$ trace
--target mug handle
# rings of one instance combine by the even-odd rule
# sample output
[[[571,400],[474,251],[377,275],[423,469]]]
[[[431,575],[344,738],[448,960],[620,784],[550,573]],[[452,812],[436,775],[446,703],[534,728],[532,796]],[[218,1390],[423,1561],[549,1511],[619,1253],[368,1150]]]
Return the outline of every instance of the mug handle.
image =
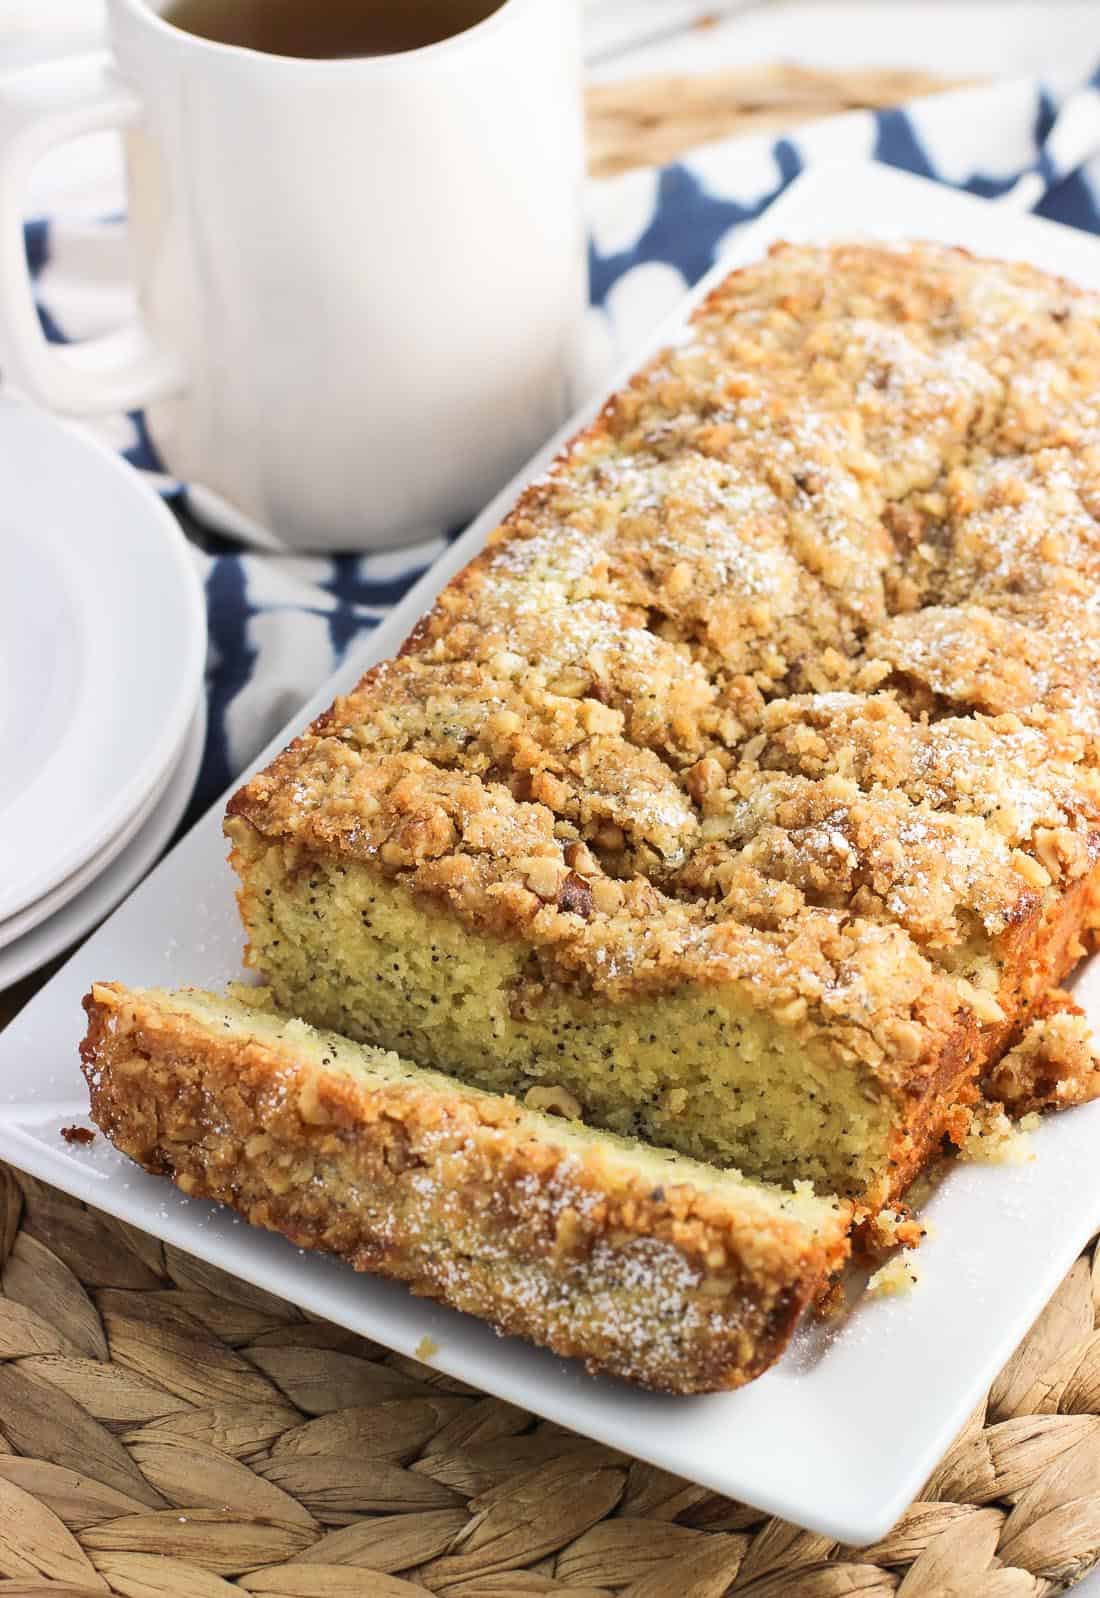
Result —
[[[154,344],[139,323],[68,346],[50,344],[43,333],[36,306],[26,258],[23,230],[23,202],[31,169],[50,148],[91,132],[127,127],[138,119],[143,108],[139,97],[121,80],[109,54],[97,53],[45,63],[0,78],[0,363],[5,377],[41,404],[70,415],[83,415],[136,408],[183,386],[183,368],[173,355]]]

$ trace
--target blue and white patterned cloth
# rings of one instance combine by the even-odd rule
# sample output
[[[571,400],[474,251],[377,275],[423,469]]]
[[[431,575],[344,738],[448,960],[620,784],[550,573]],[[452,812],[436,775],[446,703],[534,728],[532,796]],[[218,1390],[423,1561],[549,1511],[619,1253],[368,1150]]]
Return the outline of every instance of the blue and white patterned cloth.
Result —
[[[668,166],[590,183],[589,192],[591,307],[589,312],[587,378],[593,389],[712,263],[736,229],[766,208],[807,165],[823,159],[873,158],[988,197],[1004,193],[1022,172],[1036,168],[1046,186],[1037,213],[1097,233],[1100,225],[1100,164],[1065,176],[1047,143],[1060,103],[1055,93],[1032,81],[1014,81],[927,98],[903,110],[852,113],[801,128],[789,137],[717,141]],[[203,523],[189,487],[165,479],[139,413],[97,426],[137,468],[153,473],[193,539],[207,595],[210,628],[208,744],[190,815],[205,809],[363,635],[375,626],[459,530],[434,529],[419,545],[392,553],[316,558],[247,550],[222,531]],[[78,223],[59,217],[28,224],[27,246],[43,323],[52,340],[85,338],[117,323],[129,309],[123,216],[117,211],[108,221]]]

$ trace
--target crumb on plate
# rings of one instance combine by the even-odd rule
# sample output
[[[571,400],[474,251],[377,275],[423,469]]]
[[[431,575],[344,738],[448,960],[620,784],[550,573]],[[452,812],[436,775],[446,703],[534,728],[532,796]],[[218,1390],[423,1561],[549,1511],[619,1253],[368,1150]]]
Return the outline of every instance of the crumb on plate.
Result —
[[[909,1293],[920,1281],[920,1270],[916,1263],[914,1249],[906,1248],[889,1260],[872,1274],[867,1284],[867,1295],[874,1297],[890,1297]]]
[[[969,1133],[960,1151],[962,1159],[972,1162],[1008,1165],[1026,1164],[1035,1158],[1028,1135],[1039,1123],[1039,1116],[1033,1112],[1014,1124],[1000,1103],[982,1104],[973,1113]]]

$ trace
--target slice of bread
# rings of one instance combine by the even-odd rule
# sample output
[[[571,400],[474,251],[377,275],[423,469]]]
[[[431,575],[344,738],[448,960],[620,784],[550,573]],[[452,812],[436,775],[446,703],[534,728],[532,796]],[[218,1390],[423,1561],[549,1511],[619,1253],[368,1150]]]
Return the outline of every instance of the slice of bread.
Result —
[[[95,1120],[115,1146],[152,1172],[169,1174],[186,1194],[227,1202],[254,1223],[282,1233],[299,1246],[321,1249],[524,1337],[650,1388],[686,1393],[736,1387],[759,1374],[780,1355],[805,1304],[847,1255],[848,1205],[803,1191],[784,1191],[471,1088],[384,1052],[286,1018],[266,1006],[191,990],[175,993],[98,983],[85,1000],[90,1026],[81,1051]],[[534,1102],[571,1111],[570,1097],[544,1085]]]

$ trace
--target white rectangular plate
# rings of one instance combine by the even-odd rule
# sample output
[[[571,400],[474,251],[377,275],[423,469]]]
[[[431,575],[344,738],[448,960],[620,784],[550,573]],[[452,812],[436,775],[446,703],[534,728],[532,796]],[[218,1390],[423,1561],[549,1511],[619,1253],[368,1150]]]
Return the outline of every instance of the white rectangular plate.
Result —
[[[474,1320],[414,1298],[399,1286],[363,1277],[327,1258],[310,1256],[134,1169],[98,1138],[86,1149],[67,1146],[59,1129],[85,1115],[87,1100],[77,1061],[82,996],[93,979],[118,979],[134,985],[221,985],[239,972],[241,939],[217,805],[0,1037],[0,1157],[249,1281],[408,1355],[427,1333],[439,1347],[432,1363],[469,1383],[699,1483],[851,1544],[868,1543],[886,1532],[913,1496],[1100,1220],[1100,1104],[1052,1118],[1032,1137],[1034,1160],[1018,1167],[963,1166],[952,1172],[928,1208],[935,1234],[921,1249],[921,1285],[905,1298],[865,1302],[836,1330],[804,1329],[778,1367],[740,1393],[681,1400],[641,1393],[495,1334]],[[760,255],[777,237],[822,241],[856,236],[934,238],[996,256],[1023,258],[1100,289],[1100,244],[1082,234],[1026,218],[880,166],[821,167],[797,181],[696,290],[689,305],[726,269]],[[276,742],[280,745],[378,658],[391,654],[447,578],[475,552],[525,480],[541,471],[568,429],[497,499]],[[1100,959],[1078,984],[1100,1017]],[[683,312],[650,342],[653,349],[677,335]]]

